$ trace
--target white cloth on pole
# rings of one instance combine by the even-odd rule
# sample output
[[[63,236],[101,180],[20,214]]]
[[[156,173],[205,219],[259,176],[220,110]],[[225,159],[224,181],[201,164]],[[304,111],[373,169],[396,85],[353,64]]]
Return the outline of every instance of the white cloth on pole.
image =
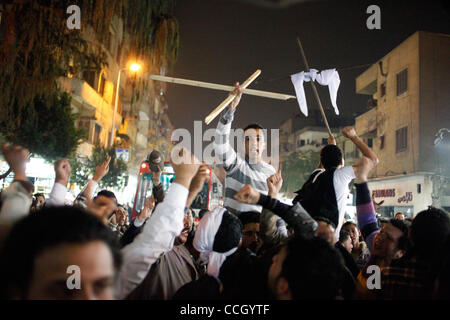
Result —
[[[294,87],[301,112],[306,116],[308,116],[308,112],[306,99],[303,84],[303,82],[316,81],[321,85],[328,86],[329,90],[330,98],[336,114],[339,115],[339,111],[336,102],[337,96],[337,92],[339,88],[340,82],[340,78],[338,73],[335,69],[331,69],[323,70],[319,74],[317,69],[310,69],[310,72],[301,72],[290,76]]]

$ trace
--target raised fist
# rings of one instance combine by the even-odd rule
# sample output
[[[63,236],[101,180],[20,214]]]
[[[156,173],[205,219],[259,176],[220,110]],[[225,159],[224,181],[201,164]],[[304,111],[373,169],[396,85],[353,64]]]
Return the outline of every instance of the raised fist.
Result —
[[[255,204],[259,201],[260,195],[260,193],[252,187],[251,186],[247,184],[237,193],[234,196],[235,199],[240,202],[250,204]]]

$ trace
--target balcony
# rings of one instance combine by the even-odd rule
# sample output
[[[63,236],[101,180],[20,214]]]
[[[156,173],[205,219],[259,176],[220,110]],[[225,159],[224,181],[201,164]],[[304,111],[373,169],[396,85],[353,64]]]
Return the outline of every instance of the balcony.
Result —
[[[378,64],[375,64],[370,67],[364,72],[356,78],[356,93],[359,94],[374,95],[377,91]]]
[[[355,129],[359,136],[369,132],[376,131],[377,129],[377,110],[378,109],[374,108],[360,115],[355,118]]]
[[[79,109],[79,111],[83,117],[88,117],[97,119],[106,128],[111,126],[113,115],[113,110],[114,106],[109,103],[95,90],[86,82],[77,78],[61,78],[60,81],[61,88],[72,95],[72,104]],[[116,111],[115,122],[115,127],[119,129],[123,118],[120,113]]]

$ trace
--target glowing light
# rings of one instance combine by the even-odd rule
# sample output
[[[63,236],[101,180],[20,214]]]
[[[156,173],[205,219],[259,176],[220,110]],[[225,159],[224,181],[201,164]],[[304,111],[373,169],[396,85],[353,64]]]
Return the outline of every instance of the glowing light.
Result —
[[[135,63],[133,63],[130,67],[130,69],[131,71],[136,72],[140,70],[141,68],[141,66],[139,64]]]
[[[147,165],[146,163],[142,163],[141,168],[144,169],[148,166]]]

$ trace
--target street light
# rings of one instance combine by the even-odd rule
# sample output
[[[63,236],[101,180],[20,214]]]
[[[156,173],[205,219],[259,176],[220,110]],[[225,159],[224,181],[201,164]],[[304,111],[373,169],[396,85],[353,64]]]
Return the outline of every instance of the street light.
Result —
[[[141,67],[139,64],[135,63],[134,63],[130,66],[130,70],[134,72],[138,71],[142,68]]]
[[[114,110],[113,115],[113,120],[112,124],[111,133],[110,148],[112,148],[114,139],[114,135],[115,119],[118,105],[119,95],[120,81],[121,73],[122,71],[127,69],[128,68],[123,68],[119,70],[116,87],[115,102]],[[132,63],[129,68],[131,72],[136,72],[141,69],[140,65],[136,63]]]

